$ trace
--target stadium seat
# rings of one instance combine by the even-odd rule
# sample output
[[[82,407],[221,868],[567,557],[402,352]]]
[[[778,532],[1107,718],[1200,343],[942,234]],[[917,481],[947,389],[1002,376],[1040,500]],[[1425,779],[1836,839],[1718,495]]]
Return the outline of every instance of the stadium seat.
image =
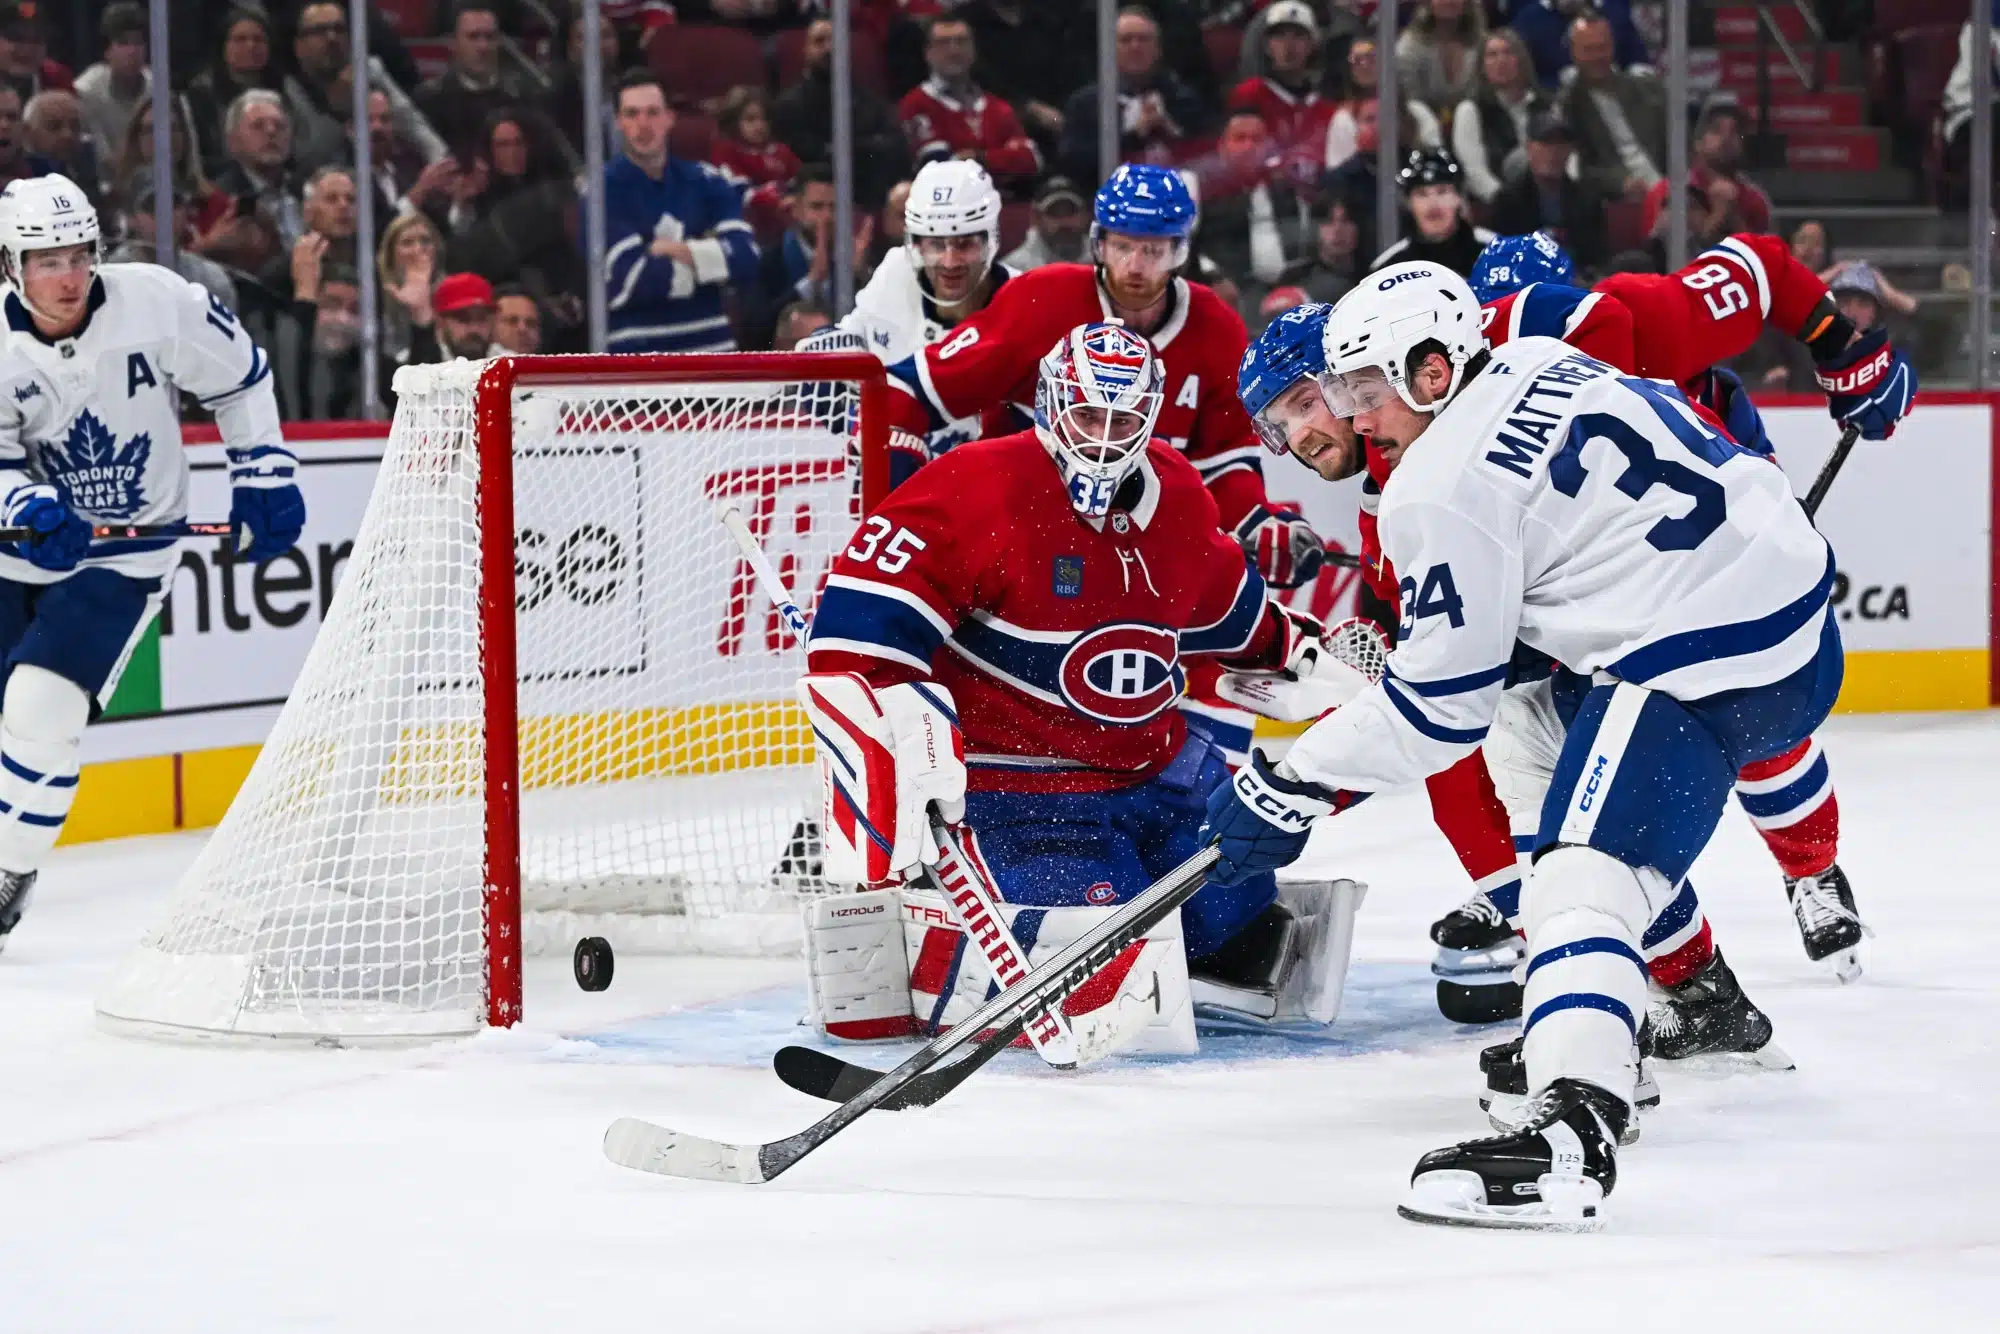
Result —
[[[674,157],[698,161],[708,161],[717,126],[715,119],[703,112],[695,110],[682,110],[677,113],[674,128],[670,137],[670,151]]]
[[[407,40],[434,36],[440,29],[434,0],[380,0],[378,8],[399,36]]]
[[[1029,232],[1033,207],[1028,203],[1011,202],[1003,204],[1000,219],[1000,236],[999,243],[1001,255],[1005,255],[1023,243]]]
[[[872,34],[857,28],[853,35],[852,62],[857,86],[880,95],[886,95],[886,63],[879,40]],[[803,75],[805,29],[795,28],[779,32],[774,39],[775,62],[779,89],[786,89],[797,83]]]
[[[669,40],[654,40],[647,49],[649,65],[665,84],[669,98],[678,105],[691,106],[727,93],[731,88],[745,84],[761,88],[768,86],[768,72],[762,44],[756,36],[742,29],[723,25],[686,24],[676,27]]]
[[[1943,92],[1957,58],[1958,26],[1952,23],[1905,29],[1894,34],[1892,45],[1902,96],[1902,119],[1909,133],[1928,134],[1940,108]]]
[[[1642,203],[1622,198],[1608,202],[1605,209],[1609,252],[1614,255],[1629,250],[1642,248],[1647,240]]]
[[[1213,25],[1203,28],[1203,39],[1210,63],[1220,87],[1226,90],[1232,88],[1239,82],[1238,69],[1243,39],[1242,28],[1234,26]]]

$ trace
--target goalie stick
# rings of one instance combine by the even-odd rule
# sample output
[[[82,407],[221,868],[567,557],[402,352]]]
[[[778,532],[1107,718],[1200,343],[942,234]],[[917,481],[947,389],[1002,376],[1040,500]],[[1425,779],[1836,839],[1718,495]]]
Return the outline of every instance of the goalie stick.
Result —
[[[1027,1013],[1054,1007],[1196,893],[1219,854],[1212,845],[1200,851],[1033,970],[1015,986],[998,994],[956,1027],[932,1041],[800,1133],[764,1144],[737,1144],[695,1136],[634,1118],[620,1118],[607,1129],[603,1148],[607,1159],[621,1166],[664,1175],[741,1184],[760,1184],[774,1179],[867,1112],[888,1104],[957,1049],[971,1046],[966,1055],[940,1073],[949,1083],[924,1089],[941,1097],[998,1054],[1019,1034]]]
[[[929,828],[938,852],[919,864],[917,878],[924,887],[942,897],[987,966],[991,981],[1004,990],[1027,973],[1027,952],[1021,948],[1000,909],[998,891],[949,825],[932,813]],[[734,504],[723,501],[716,506],[716,516],[729,532],[795,639],[804,647],[810,626],[787,586]],[[1025,1030],[1037,1053],[1055,1069],[1073,1069],[1085,1059],[1094,1059],[1110,1048],[1109,1034],[1086,1057],[1080,1056],[1078,1040],[1059,1008],[1028,1015]]]

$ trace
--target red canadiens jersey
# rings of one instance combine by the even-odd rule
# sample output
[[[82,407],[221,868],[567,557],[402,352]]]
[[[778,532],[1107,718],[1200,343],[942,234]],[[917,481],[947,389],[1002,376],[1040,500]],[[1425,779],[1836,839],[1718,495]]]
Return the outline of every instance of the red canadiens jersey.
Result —
[[[1493,348],[1524,335],[1556,337],[1622,371],[1682,385],[1703,371],[1748,351],[1767,326],[1797,337],[1809,332],[1805,327],[1827,292],[1824,282],[1792,256],[1783,238],[1739,233],[1725,239],[1673,275],[1616,274],[1589,290],[1535,283],[1488,303],[1483,309],[1485,339]],[[1371,502],[1387,479],[1387,467],[1377,451],[1370,449],[1361,523],[1363,574],[1373,592],[1393,604],[1397,599],[1395,577],[1382,558]]]
[[[892,387],[891,424],[920,435],[1000,403],[1011,405],[1023,425],[1032,417],[1040,361],[1063,335],[1080,324],[1113,317],[1092,265],[1055,263],[1023,273],[1002,286],[985,309],[958,325],[951,335],[889,368]],[[1264,451],[1236,392],[1237,369],[1249,342],[1239,315],[1208,287],[1176,278],[1172,287],[1172,310],[1165,324],[1148,337],[1158,351],[1165,377],[1163,403],[1155,432],[1186,455],[1213,493],[1223,527],[1231,529],[1265,498],[1261,465]]]
[[[1311,179],[1317,179],[1318,168],[1324,165],[1326,133],[1337,105],[1313,89],[1297,94],[1268,78],[1252,77],[1233,88],[1227,101],[1229,108],[1248,107],[1259,113],[1289,166],[1298,161],[1308,161],[1315,168]]]
[[[1033,177],[1042,170],[1041,152],[1025,133],[1010,104],[980,92],[969,104],[952,99],[939,81],[931,78],[910,91],[898,103],[898,115],[914,153],[922,155],[926,148],[940,143],[953,155],[972,150],[995,178]]]
[[[950,689],[958,707],[971,785],[975,790],[1102,791],[1146,781],[1166,766],[1184,742],[1183,658],[1201,653],[1252,666],[1282,663],[1291,631],[1240,546],[1218,528],[1215,504],[1189,462],[1156,438],[1130,486],[1138,496],[1097,523],[1076,515],[1044,445],[1031,430],[960,446],[920,470],[865,519],[849,547],[835,560],[815,614],[808,652],[812,672],[856,671],[878,686],[929,678]]]

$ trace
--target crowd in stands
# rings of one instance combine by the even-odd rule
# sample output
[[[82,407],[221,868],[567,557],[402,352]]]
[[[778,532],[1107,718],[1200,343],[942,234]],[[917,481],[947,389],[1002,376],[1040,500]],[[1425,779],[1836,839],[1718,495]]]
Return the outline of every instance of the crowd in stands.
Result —
[[[585,51],[583,23],[559,0],[403,0],[370,6],[367,123],[373,179],[356,181],[346,0],[174,4],[172,203],[154,198],[148,15],[135,0],[74,0],[94,13],[96,44],[67,67],[52,56],[49,0],[0,1],[0,181],[59,169],[79,182],[103,212],[114,258],[151,259],[157,210],[171,207],[181,273],[233,304],[274,355],[287,416],[332,419],[361,413],[359,274],[377,274],[383,387],[397,366],[489,352],[582,351],[587,339],[581,207],[587,134],[601,136],[612,351],[785,348],[830,319],[835,247],[848,244],[860,283],[903,237],[903,206],[914,171],[944,157],[980,160],[1007,199],[1002,250],[1016,269],[1085,258],[1102,97],[1116,97],[1121,157],[1180,167],[1203,209],[1192,273],[1232,299],[1253,330],[1299,300],[1334,300],[1374,266],[1419,253],[1466,269],[1485,235],[1546,229],[1565,241],[1585,275],[1662,267],[1672,207],[1685,210],[1692,244],[1772,226],[1771,200],[1744,172],[1744,114],[1726,100],[1698,109],[1687,181],[1665,179],[1670,104],[1628,0],[1416,0],[1391,51],[1378,51],[1374,0],[1135,0],[1115,15],[1116,88],[1098,87],[1094,7],[1083,0],[855,0],[855,234],[837,238],[831,153],[833,32],[824,0],[606,0],[600,49]],[[1832,265],[1823,230],[1817,244],[1855,301],[1906,301],[1872,267]],[[1384,115],[1394,115],[1407,163],[1396,181],[1379,181],[1375,155]],[[606,89],[606,119],[585,125],[583,70],[596,60]],[[1399,191],[1402,235],[1376,234],[1381,191]],[[365,207],[375,220],[376,254],[357,254],[357,217]],[[1797,372],[1777,351],[1759,373],[1775,386]],[[1394,106],[1377,99],[1384,60],[1396,62]]]

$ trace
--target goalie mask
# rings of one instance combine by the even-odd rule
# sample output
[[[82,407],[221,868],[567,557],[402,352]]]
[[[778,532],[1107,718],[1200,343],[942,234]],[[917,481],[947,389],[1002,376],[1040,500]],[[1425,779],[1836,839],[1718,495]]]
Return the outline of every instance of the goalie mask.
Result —
[[[100,231],[97,213],[81,189],[63,175],[12,180],[0,194],[0,280],[12,286],[32,312],[53,323],[53,315],[35,307],[27,294],[25,266],[28,255],[40,251],[87,247],[76,259],[93,274],[100,260]]]
[[[1095,519],[1107,514],[1119,487],[1138,465],[1152,434],[1163,399],[1164,373],[1150,342],[1117,323],[1088,323],[1071,330],[1044,357],[1040,366],[1035,415],[1035,431],[1055,461],[1075,511]]]
[[[997,255],[1001,199],[986,170],[977,162],[956,159],[927,164],[912,181],[904,213],[906,247],[912,267],[928,278],[934,298],[945,304],[957,304],[971,295],[985,277]]]

